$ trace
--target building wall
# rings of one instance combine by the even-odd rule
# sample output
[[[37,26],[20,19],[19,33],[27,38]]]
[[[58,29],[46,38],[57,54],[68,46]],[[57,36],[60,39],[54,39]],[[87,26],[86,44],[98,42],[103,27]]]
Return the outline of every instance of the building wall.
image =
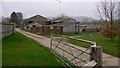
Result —
[[[86,25],[86,28],[100,28],[101,27],[101,23],[82,23],[79,25]]]
[[[75,33],[75,25],[67,25],[69,26],[64,26],[63,28],[63,32],[66,33]]]
[[[41,27],[31,27],[30,30],[31,32],[39,34],[44,34],[42,35],[47,34],[52,34],[50,33],[58,34],[62,34],[63,32],[63,27],[59,26],[53,26],[53,28],[51,29],[52,26],[43,26]]]
[[[77,24],[75,28],[75,24],[70,24],[72,25],[64,26],[63,28],[63,32],[66,33],[71,33],[82,32],[83,30],[84,28],[85,30],[85,27],[81,27],[78,25]]]
[[[82,23],[79,25],[86,25],[85,31],[90,32],[97,32],[101,31],[101,23]]]
[[[35,15],[37,16],[34,16],[28,19],[29,22],[33,21],[31,22],[36,22],[43,25],[47,24],[47,18],[44,17],[39,15]]]

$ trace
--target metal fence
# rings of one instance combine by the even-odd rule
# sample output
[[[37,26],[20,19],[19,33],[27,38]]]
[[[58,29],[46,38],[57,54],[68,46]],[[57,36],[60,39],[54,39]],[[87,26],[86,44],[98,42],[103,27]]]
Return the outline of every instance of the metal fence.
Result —
[[[15,24],[13,23],[0,23],[0,27],[1,31],[0,29],[0,35],[2,38],[11,34],[15,32]]]

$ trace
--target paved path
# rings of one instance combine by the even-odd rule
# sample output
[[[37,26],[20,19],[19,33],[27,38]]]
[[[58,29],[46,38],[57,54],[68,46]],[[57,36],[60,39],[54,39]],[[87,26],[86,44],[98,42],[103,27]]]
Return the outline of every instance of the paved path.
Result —
[[[28,32],[22,31],[24,30],[17,29],[15,30],[25,35],[26,36],[31,38],[37,41],[44,46],[50,48],[50,39],[42,36],[38,35]],[[118,66],[118,58],[112,56],[107,54],[103,53],[103,66]],[[66,56],[70,61],[72,57],[73,59],[73,57],[69,55],[64,53],[64,52],[57,49],[58,52],[65,56]],[[79,47],[71,44],[71,46],[73,46],[83,50],[85,50],[85,48]],[[74,55],[78,55],[80,52],[75,50],[71,50],[76,54]],[[89,56],[85,54],[85,55],[82,56],[84,60],[84,58],[89,58]],[[63,47],[61,43],[61,47],[65,48],[63,49],[69,49],[67,47]],[[78,61],[78,60],[74,60],[73,63],[79,62]],[[80,66],[84,64],[82,63],[81,63],[77,65],[79,65]],[[88,60],[87,62],[89,62]],[[120,65],[120,64],[119,63],[119,65]]]

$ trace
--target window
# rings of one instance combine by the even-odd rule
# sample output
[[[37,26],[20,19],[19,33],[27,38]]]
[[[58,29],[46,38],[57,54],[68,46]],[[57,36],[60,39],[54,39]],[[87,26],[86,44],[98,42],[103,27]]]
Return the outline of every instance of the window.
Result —
[[[34,24],[33,27],[36,27]]]
[[[53,29],[53,26],[51,26],[50,29]]]

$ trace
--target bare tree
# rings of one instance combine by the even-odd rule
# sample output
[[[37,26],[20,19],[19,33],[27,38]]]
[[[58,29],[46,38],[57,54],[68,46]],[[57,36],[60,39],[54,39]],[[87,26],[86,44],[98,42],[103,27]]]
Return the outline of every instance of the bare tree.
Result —
[[[118,6],[118,30],[120,36],[120,0],[118,3],[119,8]]]
[[[103,22],[102,29],[102,33],[104,37],[112,38],[111,39],[111,41],[114,40],[114,39],[117,35],[117,29],[116,22],[118,15],[118,8],[117,10],[118,6],[117,8],[118,2],[115,0],[108,0],[110,1],[106,0],[108,1],[105,0],[101,2],[100,1],[100,5],[97,5],[97,11],[99,15],[101,22]]]

